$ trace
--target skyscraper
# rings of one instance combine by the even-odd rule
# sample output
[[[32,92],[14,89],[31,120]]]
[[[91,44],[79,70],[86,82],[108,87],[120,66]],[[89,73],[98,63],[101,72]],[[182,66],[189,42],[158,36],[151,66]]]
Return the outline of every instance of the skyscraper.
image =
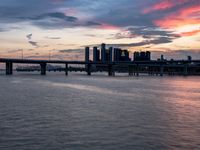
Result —
[[[101,48],[101,60],[102,62],[106,62],[106,44],[102,43]]]
[[[94,47],[93,50],[93,61],[96,62],[100,61],[100,51],[96,48],[98,47]]]
[[[89,49],[91,48],[87,47],[85,49],[85,61],[88,62],[89,62]]]
[[[113,60],[113,48],[111,46],[109,49],[109,62],[112,62]]]

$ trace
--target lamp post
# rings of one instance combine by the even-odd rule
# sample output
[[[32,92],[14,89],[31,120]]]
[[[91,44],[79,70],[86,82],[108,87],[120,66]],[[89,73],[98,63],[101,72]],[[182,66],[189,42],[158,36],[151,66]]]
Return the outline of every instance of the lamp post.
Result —
[[[24,58],[24,52],[22,48],[21,53],[22,61]]]
[[[51,50],[49,50],[49,62],[51,59]]]

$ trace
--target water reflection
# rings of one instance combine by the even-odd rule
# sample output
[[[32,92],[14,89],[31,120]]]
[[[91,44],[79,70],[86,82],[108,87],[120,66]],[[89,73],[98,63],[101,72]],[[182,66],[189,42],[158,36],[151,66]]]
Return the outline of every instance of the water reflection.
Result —
[[[37,76],[23,76],[1,77],[0,81],[2,88],[0,88],[0,149],[70,149],[92,149],[99,150],[106,149],[125,150],[140,149],[200,149],[200,99],[199,78],[194,77],[188,78],[177,77],[173,78],[146,77],[136,78],[123,77],[117,78],[104,77],[70,76],[66,78],[65,76],[49,76],[43,77]]]

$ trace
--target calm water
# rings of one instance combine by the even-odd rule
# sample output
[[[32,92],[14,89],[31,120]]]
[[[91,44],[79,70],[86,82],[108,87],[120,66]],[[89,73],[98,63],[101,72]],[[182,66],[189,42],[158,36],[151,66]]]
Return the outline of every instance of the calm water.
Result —
[[[68,78],[61,74],[52,74],[42,77],[39,75],[23,75],[5,76],[0,74],[0,150],[102,150],[122,150],[165,149],[174,150],[172,149],[200,150],[200,77],[136,77],[109,77],[102,75],[98,75],[90,77],[83,75],[70,75]]]

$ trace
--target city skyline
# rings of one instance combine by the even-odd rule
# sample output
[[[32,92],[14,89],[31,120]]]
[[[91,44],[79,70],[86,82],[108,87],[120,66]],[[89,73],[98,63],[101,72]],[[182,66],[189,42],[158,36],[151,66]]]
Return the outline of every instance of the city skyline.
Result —
[[[198,14],[200,13],[200,2],[196,0],[179,0],[175,1],[169,0],[149,0],[148,2],[143,0],[126,0],[117,2],[113,0],[98,1],[80,0],[71,1],[69,0],[45,0],[41,1],[37,0],[23,0],[19,1],[15,0],[2,0],[0,7],[0,57],[19,58],[24,57],[28,59],[49,59],[51,57],[55,59],[84,59],[84,47],[87,46],[99,45],[104,42],[113,47],[121,47],[128,50],[133,53],[135,51],[151,51],[156,59],[160,54],[164,54],[168,59],[173,58],[186,58],[189,54],[195,59],[200,57],[200,47],[199,43],[200,39],[200,19]]]

